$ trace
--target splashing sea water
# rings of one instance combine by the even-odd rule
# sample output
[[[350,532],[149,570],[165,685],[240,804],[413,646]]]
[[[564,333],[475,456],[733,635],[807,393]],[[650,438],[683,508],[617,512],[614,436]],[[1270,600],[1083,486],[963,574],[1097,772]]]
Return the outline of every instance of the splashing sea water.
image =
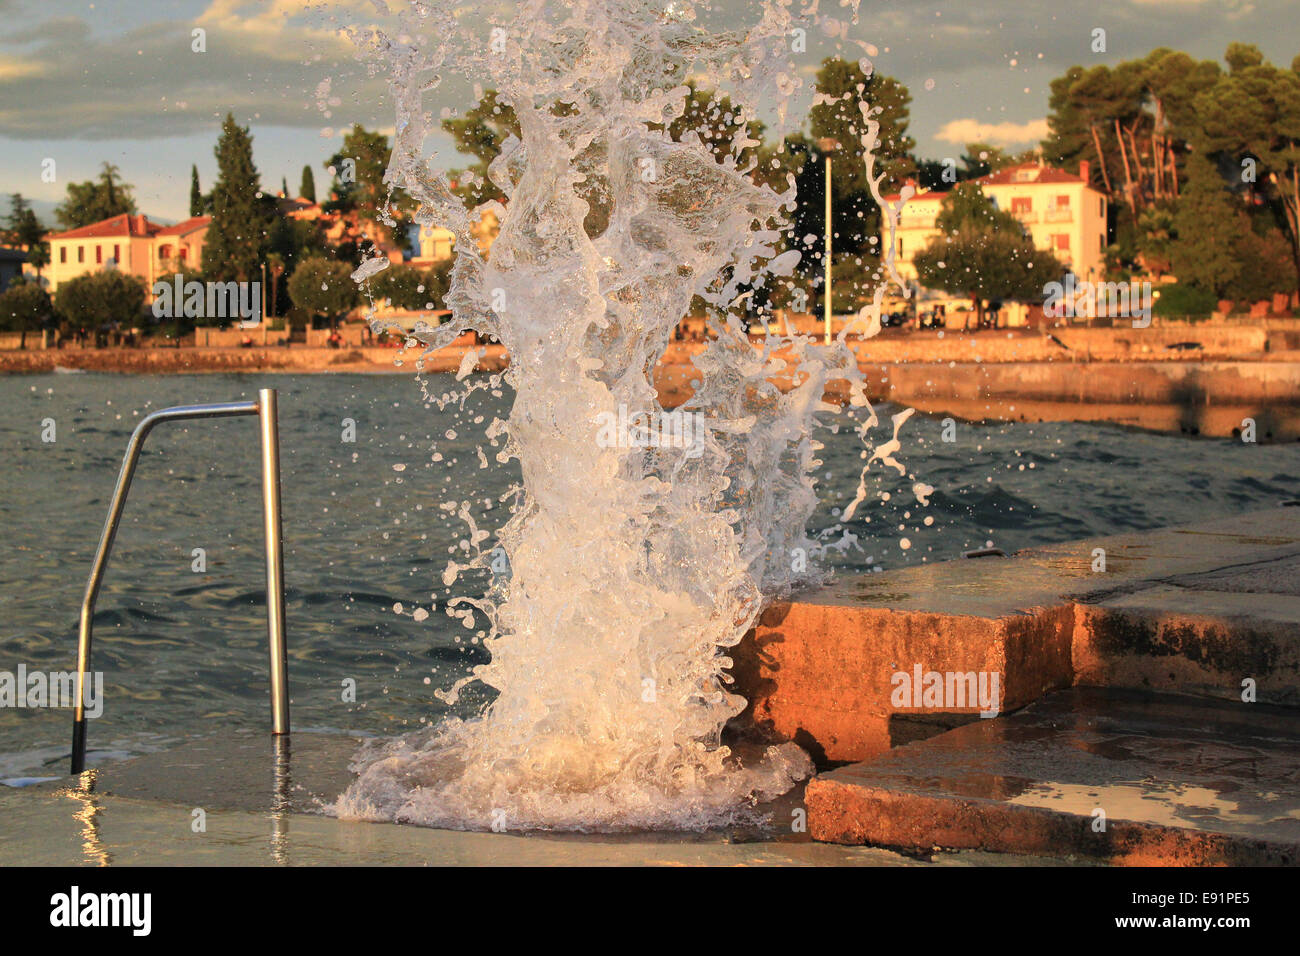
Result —
[[[414,338],[436,351],[470,328],[494,336],[506,347],[515,399],[508,420],[488,427],[488,437],[506,437],[497,461],[518,458],[523,477],[511,514],[491,551],[467,504],[454,505],[469,528],[464,563],[449,562],[444,585],[507,554],[511,573],[497,576],[486,596],[453,598],[451,611],[486,619],[489,660],[451,690],[477,679],[497,690],[497,698],[474,720],[452,719],[363,753],[356,780],[333,807],[340,816],[472,829],[701,829],[750,817],[756,803],[783,793],[811,771],[810,759],[792,743],[743,759],[720,741],[723,727],[746,703],[726,688],[729,649],[752,627],[767,600],[820,578],[814,558],[822,546],[804,530],[814,507],[818,415],[838,410],[822,400],[828,381],[844,380],[850,406],[867,409],[861,433],[876,423],[845,336],[825,347],[798,335],[772,336],[756,350],[732,313],[746,291],[789,275],[799,255],[781,252],[782,213],[795,195],[758,185],[736,161],[747,144],[745,122],[763,96],[788,96],[797,86],[787,55],[795,20],[788,2],[769,2],[750,30],[718,35],[694,24],[698,4],[611,0],[531,0],[510,21],[481,36],[459,24],[452,3],[415,4],[396,33],[369,32],[358,38],[388,78],[399,110],[388,183],[419,201],[418,222],[452,229],[456,239],[446,325],[416,327]],[[428,99],[453,70],[491,87],[514,108],[522,135],[507,139],[489,174],[507,202],[490,205],[501,225],[489,257],[480,253],[472,228],[483,210],[468,210],[422,154],[432,120]],[[696,361],[699,387],[679,413],[693,416],[689,440],[643,440],[649,431],[625,426],[664,420],[651,374],[696,294],[708,303],[715,335]],[[685,109],[688,75],[727,93],[735,105],[733,149],[722,160],[696,135],[671,139],[665,127]],[[881,289],[862,318],[869,334],[877,330]],[[876,126],[862,106],[869,172]],[[357,271],[360,281],[387,265],[374,259]]]

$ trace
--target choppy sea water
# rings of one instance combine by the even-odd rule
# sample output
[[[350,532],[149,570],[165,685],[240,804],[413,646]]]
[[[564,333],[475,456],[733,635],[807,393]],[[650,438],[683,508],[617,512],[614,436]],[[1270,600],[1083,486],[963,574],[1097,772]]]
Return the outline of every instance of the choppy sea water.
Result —
[[[435,697],[486,655],[440,600],[442,570],[465,536],[466,526],[439,505],[469,500],[506,520],[501,497],[519,474],[514,464],[497,465],[482,430],[508,407],[509,395],[475,391],[463,409],[427,407],[414,380],[400,375],[259,375],[129,376],[87,374],[2,377],[0,429],[0,671],[71,670],[75,664],[77,614],[89,566],[128,435],[143,413],[168,405],[252,399],[259,387],[279,388],[293,726],[386,734],[403,732],[451,713],[465,717],[488,702],[481,686],[471,684],[453,708]],[[90,744],[103,758],[163,747],[180,735],[265,726],[268,719],[262,545],[256,426],[252,418],[161,425],[149,438],[98,604],[94,668],[105,674],[105,715],[90,724]],[[1261,445],[1153,434],[1090,424],[957,424],[953,442],[944,442],[940,420],[916,415],[901,431],[906,478],[881,470],[849,528],[859,545],[829,553],[828,563],[844,572],[953,558],[988,543],[1005,550],[1217,517],[1275,505],[1297,495],[1300,445]],[[0,708],[0,778],[65,773],[70,729],[69,711]],[[856,489],[861,447],[850,427],[822,431],[821,502],[813,527],[830,529]],[[911,492],[914,479],[935,486],[927,508]],[[56,441],[42,442],[43,420],[55,421]],[[206,572],[193,571],[196,547],[203,549]],[[355,421],[355,442],[344,441],[345,418]],[[881,406],[881,438],[895,407]],[[343,700],[347,681],[355,681],[356,702]]]

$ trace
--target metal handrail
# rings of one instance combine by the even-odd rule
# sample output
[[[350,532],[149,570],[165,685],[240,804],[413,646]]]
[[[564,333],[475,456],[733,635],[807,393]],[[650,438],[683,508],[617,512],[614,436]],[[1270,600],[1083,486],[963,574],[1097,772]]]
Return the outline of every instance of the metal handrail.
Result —
[[[84,685],[90,666],[94,607],[144,440],[156,424],[166,421],[257,415],[260,421],[261,454],[267,586],[267,603],[272,719],[272,733],[281,736],[290,733],[286,652],[277,393],[274,389],[259,389],[257,401],[169,407],[150,413],[140,422],[130,438],[86,588],[81,608],[71,764],[71,773],[81,773],[85,767],[86,735]]]

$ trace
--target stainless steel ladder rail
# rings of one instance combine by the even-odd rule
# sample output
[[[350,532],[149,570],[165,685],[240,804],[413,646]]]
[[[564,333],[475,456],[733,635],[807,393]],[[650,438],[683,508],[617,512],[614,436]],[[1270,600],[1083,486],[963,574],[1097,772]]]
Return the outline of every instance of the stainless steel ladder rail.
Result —
[[[261,463],[267,580],[267,603],[272,719],[272,733],[286,736],[290,731],[286,652],[277,393],[274,389],[259,389],[257,401],[169,407],[148,414],[135,429],[128,444],[81,606],[71,765],[73,775],[84,771],[86,750],[85,679],[90,667],[94,607],[143,443],[150,431],[160,422],[255,415],[260,419]]]

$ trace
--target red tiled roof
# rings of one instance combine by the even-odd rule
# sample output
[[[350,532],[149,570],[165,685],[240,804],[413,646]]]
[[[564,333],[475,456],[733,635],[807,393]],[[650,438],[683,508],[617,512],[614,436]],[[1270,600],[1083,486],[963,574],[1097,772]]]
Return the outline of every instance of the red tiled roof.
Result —
[[[1054,167],[1040,166],[1036,163],[1025,163],[1012,166],[975,180],[980,186],[1027,184],[1037,183],[1043,184],[1087,183],[1083,177]],[[911,200],[926,198],[942,199],[947,193],[918,189]],[[1016,180],[1016,172],[1031,168],[1038,174],[1032,179]],[[901,198],[901,193],[892,193],[882,197],[885,201],[896,202]]]
[[[184,235],[208,226],[211,221],[211,216],[197,216],[168,227],[160,228],[155,234],[159,236]]]
[[[1079,183],[1084,181],[1080,176],[1063,170],[1048,166],[1040,166],[1035,163],[1026,163],[1006,168],[976,180],[982,185],[1008,185],[1020,182],[1049,184],[1056,183]],[[1032,169],[1038,173],[1035,178],[1021,181],[1015,178],[1018,171]]]
[[[114,217],[71,230],[50,235],[50,240],[121,237],[147,237],[157,234],[163,227],[150,221],[143,215],[122,214]]]

